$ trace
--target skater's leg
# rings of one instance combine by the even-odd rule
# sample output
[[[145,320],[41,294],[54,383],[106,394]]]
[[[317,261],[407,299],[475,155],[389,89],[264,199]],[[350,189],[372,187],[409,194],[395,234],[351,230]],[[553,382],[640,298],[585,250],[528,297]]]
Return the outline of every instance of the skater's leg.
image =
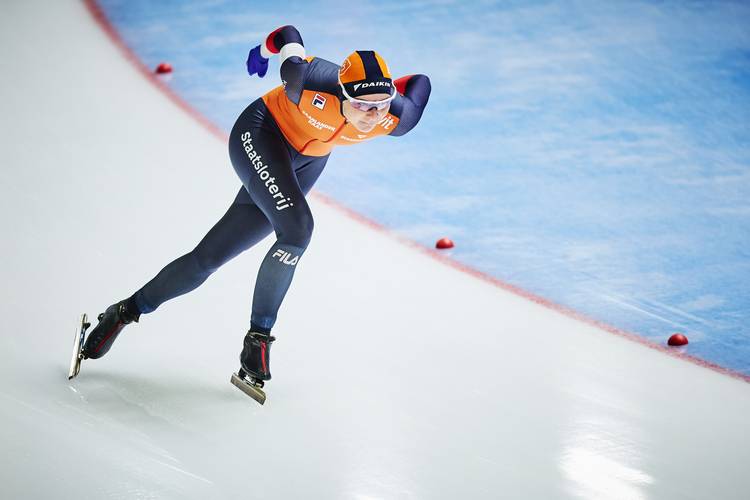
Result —
[[[265,399],[265,394],[257,388],[259,381],[261,388],[263,381],[271,380],[270,365],[270,347],[275,338],[267,333],[258,333],[261,331],[270,329],[253,324],[250,331],[246,334],[240,358],[242,368],[238,375],[233,376],[232,380],[235,385],[262,404]],[[325,157],[307,157],[302,159],[300,167],[294,170],[301,190],[306,195],[324,168],[328,156]],[[255,322],[263,321],[257,317],[262,313],[264,306],[261,301],[262,293],[256,289],[253,313]],[[254,382],[250,384],[242,383],[243,373],[249,375]]]
[[[307,247],[311,237],[314,225],[312,215],[295,172],[285,143],[280,135],[263,129],[238,127],[236,124],[229,141],[230,157],[235,170],[256,204],[269,220],[278,238],[266,255],[259,269],[253,297],[251,322],[253,330],[268,333],[275,323],[278,310],[291,283],[296,265]],[[308,169],[300,167],[300,177],[305,179],[305,189],[309,190],[322,169],[327,156],[316,161],[310,160]]]
[[[191,291],[200,285],[219,267],[256,243],[272,232],[272,227],[265,216],[257,206],[253,204],[245,188],[241,187],[234,201],[224,215],[193,250],[175,260],[162,269],[151,281],[135,293],[133,297],[139,311],[143,313],[151,312],[168,300]]]
[[[165,301],[194,289],[206,280],[208,276],[224,263],[262,239],[272,231],[272,227],[261,211],[252,202],[243,186],[234,201],[225,214],[192,251],[169,264],[153,279],[131,297],[110,306],[99,318],[99,322],[86,339],[83,352],[85,358],[98,358],[106,354],[124,326],[134,321],[138,322],[140,314],[152,311]]]
[[[295,161],[295,173],[300,189],[306,196],[321,174],[327,162],[329,155],[321,157],[311,157],[307,156],[299,158]],[[300,166],[296,166],[299,162]]]

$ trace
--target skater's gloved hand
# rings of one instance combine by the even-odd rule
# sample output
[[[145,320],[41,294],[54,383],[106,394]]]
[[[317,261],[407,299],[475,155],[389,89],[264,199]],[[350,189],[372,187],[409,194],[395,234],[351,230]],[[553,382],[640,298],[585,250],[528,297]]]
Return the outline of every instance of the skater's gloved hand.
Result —
[[[257,73],[260,78],[264,77],[268,68],[268,59],[262,56],[260,52],[260,45],[259,45],[250,50],[246,64],[248,73],[248,74],[252,75]]]

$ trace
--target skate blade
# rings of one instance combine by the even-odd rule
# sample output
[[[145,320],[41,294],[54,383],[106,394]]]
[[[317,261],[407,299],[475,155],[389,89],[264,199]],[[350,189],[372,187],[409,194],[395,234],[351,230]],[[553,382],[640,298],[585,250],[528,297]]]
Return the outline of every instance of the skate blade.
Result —
[[[81,362],[83,358],[82,349],[85,333],[90,324],[87,320],[87,314],[83,313],[81,316],[74,340],[74,346],[69,371],[68,379],[70,380],[76,376],[77,376],[80,371]]]
[[[266,399],[266,395],[263,390],[254,385],[250,382],[244,379],[239,377],[238,373],[233,373],[231,379],[231,383],[247,395],[255,400],[262,405],[263,405]]]

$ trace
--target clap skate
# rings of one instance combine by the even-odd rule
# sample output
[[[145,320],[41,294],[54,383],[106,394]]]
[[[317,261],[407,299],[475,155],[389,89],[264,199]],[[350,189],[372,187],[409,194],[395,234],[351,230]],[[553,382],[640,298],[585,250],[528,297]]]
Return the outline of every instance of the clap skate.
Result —
[[[86,331],[91,325],[88,321],[85,312],[81,317],[74,342],[74,350],[69,371],[69,379],[75,378],[80,371],[80,367],[82,359],[96,359],[105,355],[111,347],[114,341],[125,326],[133,322],[139,322],[140,312],[132,312],[127,308],[127,299],[110,306],[102,313],[98,315],[98,325],[86,336]]]
[[[266,334],[249,331],[245,337],[243,350],[240,357],[241,367],[238,372],[233,374],[230,380],[232,384],[259,403],[263,405],[267,397],[263,390],[264,382],[271,379],[270,366],[270,347],[275,338]]]
[[[84,358],[83,351],[84,339],[86,331],[91,325],[87,319],[87,314],[83,313],[81,316],[74,340],[74,348],[69,370],[69,380],[77,376],[80,371],[81,360]]]

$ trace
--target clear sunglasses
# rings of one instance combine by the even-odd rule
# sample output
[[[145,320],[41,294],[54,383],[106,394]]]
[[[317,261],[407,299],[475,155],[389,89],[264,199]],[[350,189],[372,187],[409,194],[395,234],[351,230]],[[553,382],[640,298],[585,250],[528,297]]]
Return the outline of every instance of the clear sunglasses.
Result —
[[[353,108],[358,110],[367,112],[373,109],[379,110],[385,109],[396,96],[397,92],[394,92],[391,96],[386,99],[378,101],[372,101],[359,99],[351,97],[347,92],[343,84],[339,81],[340,86],[344,95]]]

